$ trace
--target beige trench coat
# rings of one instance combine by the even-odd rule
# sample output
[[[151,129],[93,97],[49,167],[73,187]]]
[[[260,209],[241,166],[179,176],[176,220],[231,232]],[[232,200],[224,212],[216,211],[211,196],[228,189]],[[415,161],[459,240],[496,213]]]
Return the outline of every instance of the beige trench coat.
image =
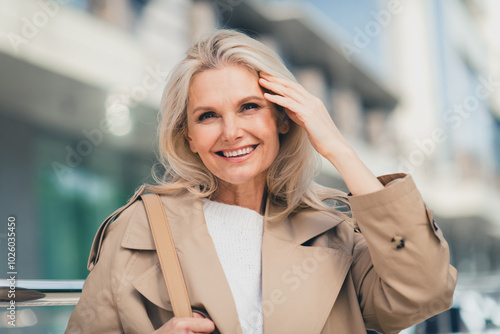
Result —
[[[449,263],[448,245],[425,205],[411,177],[402,173],[378,177],[386,188],[377,192],[350,198],[351,208],[361,233],[345,221],[329,213],[307,210],[274,224],[265,221],[262,248],[262,308],[264,319],[264,333],[322,333],[357,334],[366,333],[366,328],[385,333],[396,333],[450,307],[458,273]],[[90,273],[84,285],[82,296],[69,321],[66,333],[151,333],[173,317],[172,311],[143,204],[137,200],[138,192],[130,202],[104,222],[96,236],[89,260]],[[240,324],[233,298],[204,219],[201,201],[186,191],[180,195],[162,197],[193,308],[208,315],[221,333],[242,333],[242,328],[251,328],[251,324]],[[280,209],[267,203],[266,215]],[[118,218],[109,224],[118,213]]]

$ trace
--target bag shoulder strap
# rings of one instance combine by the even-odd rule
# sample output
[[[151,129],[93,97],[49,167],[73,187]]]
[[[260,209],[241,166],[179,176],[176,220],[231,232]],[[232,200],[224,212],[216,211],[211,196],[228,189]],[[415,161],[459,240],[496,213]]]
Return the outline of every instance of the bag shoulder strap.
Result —
[[[180,265],[171,233],[163,205],[160,198],[157,194],[152,193],[148,194],[142,194],[141,197],[145,206],[154,241],[160,264],[175,317],[192,317],[192,310]]]

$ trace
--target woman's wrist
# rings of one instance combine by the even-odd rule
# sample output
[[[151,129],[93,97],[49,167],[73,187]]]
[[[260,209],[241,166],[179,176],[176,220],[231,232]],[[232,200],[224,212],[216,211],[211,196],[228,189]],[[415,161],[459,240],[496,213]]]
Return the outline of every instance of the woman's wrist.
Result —
[[[346,166],[355,162],[355,160],[360,160],[353,148],[347,143],[342,143],[341,145],[337,145],[324,155],[325,158],[342,174],[340,170]]]
[[[328,154],[327,158],[337,170],[340,174],[352,195],[361,195],[377,191],[383,189],[384,187],[368,168],[361,160],[353,149],[348,145],[337,148],[335,154]]]

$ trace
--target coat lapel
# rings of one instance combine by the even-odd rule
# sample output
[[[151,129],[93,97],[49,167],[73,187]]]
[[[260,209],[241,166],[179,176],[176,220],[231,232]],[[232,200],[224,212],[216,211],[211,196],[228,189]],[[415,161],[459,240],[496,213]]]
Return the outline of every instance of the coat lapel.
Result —
[[[167,217],[175,224],[171,224],[172,233],[177,246],[177,251],[184,275],[192,306],[205,308],[221,333],[241,333],[241,329],[235,303],[212,239],[208,231],[200,199],[187,198],[174,201],[164,201]]]
[[[234,300],[204,218],[201,200],[189,194],[174,196],[161,196],[177,252],[192,307],[206,310],[221,333],[242,333]],[[171,311],[172,309],[158,260],[156,258],[147,270],[133,281],[133,285],[142,295],[161,308]],[[155,249],[154,243],[145,214],[145,210],[141,210],[140,215],[131,220],[122,241],[122,246],[135,249]]]
[[[323,327],[338,295],[351,264],[352,258],[349,250],[350,237],[345,236],[347,244],[342,243],[337,249],[328,247],[301,245],[311,239],[333,228],[343,221],[339,218],[322,212],[304,211],[279,222],[272,223],[266,222],[264,228],[262,266],[264,333],[319,333]],[[270,206],[268,201],[266,216],[278,209]]]
[[[271,223],[264,219],[264,232],[262,248],[262,305],[265,333],[319,333],[324,325],[336,299],[351,264],[348,239],[339,249],[314,245],[305,247],[304,243],[333,228],[343,221],[339,217],[319,212],[305,211],[280,221]],[[178,196],[161,196],[165,208],[189,295],[193,307],[206,310],[221,333],[242,333],[234,300],[205,221],[201,200],[189,194]],[[172,310],[158,261],[154,259],[132,283],[138,291],[156,305],[167,310]],[[155,248],[144,210],[140,210],[130,222],[122,242],[122,247],[147,250]],[[268,198],[266,208],[265,218],[278,211],[279,207],[273,207]]]

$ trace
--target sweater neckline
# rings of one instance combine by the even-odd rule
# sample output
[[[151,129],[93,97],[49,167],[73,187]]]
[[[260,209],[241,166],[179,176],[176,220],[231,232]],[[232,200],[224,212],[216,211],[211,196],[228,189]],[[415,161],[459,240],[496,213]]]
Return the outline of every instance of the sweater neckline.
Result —
[[[225,208],[231,211],[240,211],[241,213],[252,214],[258,216],[259,218],[263,218],[264,216],[256,211],[248,208],[236,205],[228,204],[216,201],[211,200],[207,198],[202,198],[202,202],[207,204],[210,205],[218,206],[220,208]]]

